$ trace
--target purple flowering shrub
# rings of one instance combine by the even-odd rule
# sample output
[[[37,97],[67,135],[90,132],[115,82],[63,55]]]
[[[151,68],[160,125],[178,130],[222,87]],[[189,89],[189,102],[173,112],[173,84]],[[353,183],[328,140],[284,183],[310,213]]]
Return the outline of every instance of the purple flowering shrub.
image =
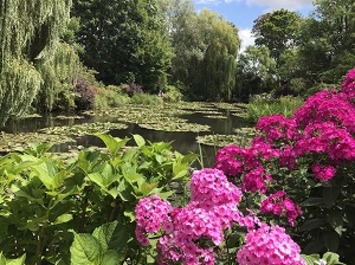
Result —
[[[300,254],[301,250],[307,254],[330,251],[340,253],[343,259],[350,264],[355,264],[352,252],[355,245],[355,111],[355,69],[351,69],[339,89],[319,92],[307,99],[303,105],[289,119],[279,114],[260,118],[256,126],[259,133],[253,140],[249,147],[244,148],[233,145],[226,146],[218,151],[213,169],[204,169],[193,172],[190,185],[191,191],[190,201],[185,207],[175,208],[155,196],[140,200],[136,208],[136,238],[144,247],[152,243],[152,238],[158,237],[156,247],[158,264],[239,264],[243,265],[264,264],[268,265],[295,264],[306,264]],[[229,248],[234,250],[232,260]],[[292,235],[293,240],[286,232]]]

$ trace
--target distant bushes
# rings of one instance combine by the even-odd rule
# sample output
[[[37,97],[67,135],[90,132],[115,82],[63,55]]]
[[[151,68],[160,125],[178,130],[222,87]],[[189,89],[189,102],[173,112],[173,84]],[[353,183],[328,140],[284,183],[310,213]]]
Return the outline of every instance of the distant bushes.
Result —
[[[167,90],[163,95],[164,102],[173,103],[181,102],[183,100],[184,96],[180,91],[180,89],[175,86],[171,85],[170,84],[167,88]]]
[[[150,105],[155,106],[163,104],[164,102],[173,103],[179,102],[183,100],[183,95],[176,86],[168,86],[165,92],[160,91],[159,94],[149,94],[143,92],[143,86],[137,83],[123,84],[119,86],[111,85],[107,86],[95,80],[94,73],[88,70],[84,70],[76,80],[75,86],[73,90],[74,100],[75,104],[74,108],[77,110],[106,109],[118,107],[125,104],[131,104]]]
[[[111,85],[103,89],[98,90],[96,99],[95,100],[95,106],[94,104],[95,109],[105,109],[117,107],[123,104],[127,104],[130,103],[130,99],[128,95],[119,92],[120,88],[116,86]]]
[[[75,105],[77,110],[84,110],[93,109],[95,101],[96,96],[96,92],[94,88],[90,85],[88,81],[81,77],[77,77],[76,84],[74,88],[74,99]]]
[[[252,123],[256,123],[260,117],[265,116],[269,116],[275,114],[282,114],[287,117],[290,117],[296,108],[297,108],[303,103],[303,99],[299,97],[286,96],[275,99],[271,98],[271,96],[267,94],[257,95],[253,97],[247,107],[247,120]]]

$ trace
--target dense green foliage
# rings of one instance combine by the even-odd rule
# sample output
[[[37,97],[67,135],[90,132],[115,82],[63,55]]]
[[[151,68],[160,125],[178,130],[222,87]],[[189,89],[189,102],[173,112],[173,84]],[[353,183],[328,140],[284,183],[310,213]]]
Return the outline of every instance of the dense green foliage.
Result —
[[[182,83],[186,88],[186,94],[195,99],[230,100],[235,83],[236,60],[239,49],[240,42],[237,28],[233,25],[224,20],[221,16],[208,10],[203,10],[198,14],[193,11],[191,1],[185,1],[181,4],[175,0],[175,6],[172,13],[171,22],[171,34],[175,51],[175,56],[172,67],[172,81]]]
[[[0,184],[1,195],[0,200],[0,250],[8,258],[16,258],[26,253],[26,264],[71,264],[85,264],[120,264],[125,261],[129,264],[144,264],[138,261],[145,258],[134,239],[134,208],[138,199],[156,193],[165,197],[175,194],[170,185],[173,182],[183,185],[187,179],[191,163],[195,158],[194,154],[185,156],[172,151],[169,143],[148,143],[138,135],[134,135],[135,148],[125,146],[130,139],[120,139],[105,135],[99,135],[107,147],[106,151],[90,150],[82,150],[76,158],[66,164],[60,159],[52,155],[45,154],[49,146],[42,145],[27,149],[20,153],[11,153],[0,158],[1,179]],[[89,254],[84,250],[97,243],[88,234],[103,236],[98,227],[112,221],[111,235],[104,249],[98,247]],[[115,257],[115,263],[105,263],[105,253],[113,244],[115,248],[107,255]],[[75,255],[70,258],[70,252]]]
[[[247,111],[246,118],[251,124],[255,124],[260,118],[264,116],[268,116],[276,114],[281,114],[287,117],[290,117],[298,107],[302,105],[303,99],[299,97],[294,97],[286,96],[275,99],[266,97],[263,97],[263,95],[258,95],[253,97],[247,107]]]
[[[147,91],[154,91],[166,85],[167,79],[166,75],[172,55],[171,45],[163,26],[162,16],[156,1],[139,0],[131,1],[115,1],[94,0],[90,1],[75,1],[72,11],[73,15],[79,18],[81,26],[77,34],[77,41],[84,46],[84,52],[80,54],[85,65],[95,69],[98,73],[97,78],[107,84],[117,84],[135,82],[143,84]]]
[[[1,21],[0,30],[1,42],[0,65],[0,124],[4,124],[9,117],[18,117],[24,114],[40,90],[42,94],[47,94],[47,90],[56,91],[50,95],[58,94],[57,84],[69,81],[65,79],[66,73],[62,74],[62,62],[71,60],[73,53],[66,51],[59,41],[63,30],[69,17],[69,12],[71,5],[71,0],[57,0],[49,2],[40,0],[28,1],[12,1],[1,1],[0,12]],[[47,104],[51,106],[53,99],[49,98]]]
[[[327,84],[335,84],[341,81],[347,70],[355,65],[355,2],[350,0],[338,0],[334,1],[324,0],[314,1],[315,11],[309,17],[301,18],[299,14],[282,9],[260,16],[254,23],[253,31],[256,38],[255,44],[261,50],[257,55],[254,47],[247,49],[240,57],[237,78],[242,85],[237,86],[236,95],[246,98],[248,94],[254,94],[262,92],[274,91],[276,95],[296,94],[303,95],[309,95],[308,90],[312,87],[323,87]],[[260,69],[269,69],[268,79],[264,78],[265,74],[260,75]],[[263,50],[268,48],[270,55],[264,59],[267,52]],[[256,67],[251,72],[249,65]],[[270,64],[277,66],[270,69]]]

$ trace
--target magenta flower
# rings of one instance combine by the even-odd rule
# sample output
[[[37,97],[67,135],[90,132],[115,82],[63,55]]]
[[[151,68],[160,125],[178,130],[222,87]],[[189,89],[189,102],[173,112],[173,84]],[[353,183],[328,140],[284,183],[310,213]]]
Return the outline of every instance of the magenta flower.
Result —
[[[268,265],[306,265],[300,254],[300,248],[285,232],[284,228],[277,226],[271,227],[264,224],[257,230],[251,231],[250,230],[246,236],[245,245],[237,252],[237,260],[239,265],[261,265],[259,264]]]

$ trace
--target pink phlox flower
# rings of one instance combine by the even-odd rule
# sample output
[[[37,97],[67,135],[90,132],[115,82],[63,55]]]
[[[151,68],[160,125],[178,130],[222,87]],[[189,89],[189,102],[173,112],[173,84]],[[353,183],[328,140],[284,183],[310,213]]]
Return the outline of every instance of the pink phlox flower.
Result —
[[[269,265],[306,265],[300,254],[301,250],[299,246],[285,233],[285,229],[278,226],[271,227],[264,224],[258,229],[249,231],[246,236],[245,241],[245,245],[237,252],[237,260],[239,265],[258,265],[262,264]]]

